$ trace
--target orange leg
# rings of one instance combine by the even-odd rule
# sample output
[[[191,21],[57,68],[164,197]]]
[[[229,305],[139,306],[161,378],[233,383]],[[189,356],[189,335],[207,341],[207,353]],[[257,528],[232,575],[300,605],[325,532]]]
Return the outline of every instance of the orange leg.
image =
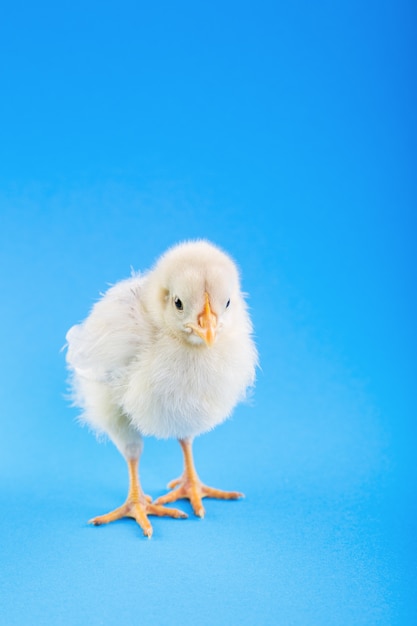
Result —
[[[141,488],[138,473],[138,458],[127,460],[129,473],[129,490],[127,498],[124,504],[107,514],[93,518],[88,522],[97,526],[127,517],[135,519],[143,531],[144,535],[149,538],[152,536],[153,530],[147,515],[166,516],[177,518],[185,518],[188,516],[178,509],[166,508],[157,504],[152,504],[150,496],[145,496]]]
[[[238,499],[244,497],[244,494],[235,491],[230,492],[212,488],[205,485],[201,482],[195,469],[192,451],[192,440],[189,439],[179,440],[183,452],[184,460],[184,470],[181,477],[168,483],[168,488],[174,490],[158,498],[154,503],[160,505],[174,502],[180,499],[189,499],[195,514],[203,519],[205,511],[201,501],[205,497],[228,500],[231,499]]]

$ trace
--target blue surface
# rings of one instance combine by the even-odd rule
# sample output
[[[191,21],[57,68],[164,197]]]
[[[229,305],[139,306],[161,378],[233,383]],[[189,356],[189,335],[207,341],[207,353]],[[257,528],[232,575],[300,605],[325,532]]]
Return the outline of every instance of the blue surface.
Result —
[[[0,187],[1,347],[0,496],[1,623],[53,625],[173,624],[407,625],[416,623],[415,364],[416,59],[415,10],[411,2],[290,3],[166,3],[47,3],[15,3],[3,8],[0,28],[1,70]],[[88,527],[87,520],[122,503],[127,487],[126,465],[111,444],[102,445],[76,423],[76,412],[65,401],[64,337],[68,327],[82,319],[105,286],[151,264],[169,244],[191,237],[207,237],[227,249],[239,262],[252,313],[262,365],[252,403],[238,407],[230,421],[195,442],[196,465],[202,478],[214,486],[245,491],[247,499],[237,502],[207,501],[205,520],[153,519],[154,537],[148,542],[129,519],[101,528]],[[182,468],[178,443],[147,439],[140,471],[145,491],[157,497]]]

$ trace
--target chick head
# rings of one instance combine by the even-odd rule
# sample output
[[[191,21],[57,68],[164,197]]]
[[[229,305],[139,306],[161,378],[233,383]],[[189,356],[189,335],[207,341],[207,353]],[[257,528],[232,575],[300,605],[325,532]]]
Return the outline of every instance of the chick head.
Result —
[[[159,260],[148,276],[146,292],[146,306],[154,321],[161,329],[189,344],[200,346],[211,346],[220,338],[221,334],[233,328],[244,305],[240,290],[238,270],[231,258],[218,248],[207,241],[200,240],[180,244],[168,250]]]

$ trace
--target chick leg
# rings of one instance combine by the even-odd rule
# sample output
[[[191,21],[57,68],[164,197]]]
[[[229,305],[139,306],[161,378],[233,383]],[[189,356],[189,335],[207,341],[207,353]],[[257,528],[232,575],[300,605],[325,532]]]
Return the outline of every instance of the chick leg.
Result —
[[[212,488],[203,484],[199,478],[195,469],[192,450],[192,439],[179,440],[183,452],[184,460],[184,470],[181,477],[169,483],[168,487],[174,490],[158,498],[154,503],[158,505],[174,502],[180,499],[189,499],[195,514],[199,517],[204,517],[205,511],[201,500],[206,497],[226,500],[243,498],[244,494],[237,492],[230,492]]]
[[[127,498],[124,504],[107,514],[96,517],[88,522],[97,526],[127,517],[135,519],[139,526],[142,528],[144,535],[150,538],[152,536],[153,530],[147,515],[166,516],[177,518],[185,518],[188,516],[178,509],[166,508],[157,504],[152,504],[150,496],[145,496],[141,488],[138,471],[138,458],[133,458],[127,460],[129,475],[129,489]]]

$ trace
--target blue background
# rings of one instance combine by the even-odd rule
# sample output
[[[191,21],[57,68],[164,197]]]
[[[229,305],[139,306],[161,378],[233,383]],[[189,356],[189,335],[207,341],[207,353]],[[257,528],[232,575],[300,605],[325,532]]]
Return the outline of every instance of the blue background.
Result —
[[[183,624],[406,625],[416,623],[415,372],[416,341],[415,248],[416,154],[416,11],[406,0],[358,2],[154,2],[16,2],[3,5],[0,27],[1,80],[0,177],[1,357],[0,488],[1,624]],[[126,464],[111,444],[102,445],[76,423],[76,410],[67,405],[63,346],[67,329],[83,318],[106,285],[150,266],[168,245],[194,236],[209,238],[230,252],[239,263],[254,322],[262,366],[252,403],[238,406],[231,421],[195,441],[195,460],[202,479],[220,488],[244,490],[247,499],[237,502],[206,501],[206,519],[173,520],[153,518],[154,538],[148,542],[130,519],[101,528],[88,527],[87,520],[122,503],[127,489]],[[146,439],[141,477],[146,492],[157,497],[180,471],[182,462],[178,443]]]

